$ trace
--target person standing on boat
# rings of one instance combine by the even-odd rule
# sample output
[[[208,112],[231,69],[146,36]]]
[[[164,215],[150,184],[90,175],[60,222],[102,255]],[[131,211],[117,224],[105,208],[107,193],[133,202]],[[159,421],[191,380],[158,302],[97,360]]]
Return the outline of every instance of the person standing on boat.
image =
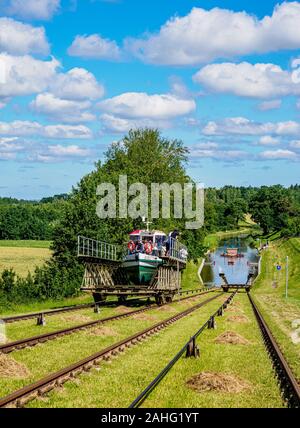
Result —
[[[159,255],[159,251],[158,244],[155,242],[154,241],[152,253],[153,256],[157,256]]]
[[[177,230],[173,230],[175,231],[170,232],[168,236],[168,239],[166,243],[166,247],[167,255],[172,255],[174,245],[173,244],[175,240],[176,240],[179,235],[179,231]]]
[[[144,251],[144,246],[142,242],[140,241],[138,241],[136,247],[136,252],[139,253],[143,253]]]

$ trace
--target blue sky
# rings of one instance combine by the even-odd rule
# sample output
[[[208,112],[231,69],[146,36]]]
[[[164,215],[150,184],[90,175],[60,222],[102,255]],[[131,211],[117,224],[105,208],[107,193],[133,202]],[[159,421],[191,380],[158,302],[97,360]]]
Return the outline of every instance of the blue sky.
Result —
[[[95,161],[102,158],[107,146],[113,141],[120,140],[129,129],[140,126],[159,127],[164,136],[182,139],[190,149],[189,172],[194,179],[208,186],[221,186],[225,184],[259,185],[280,183],[286,186],[299,182],[300,140],[300,2],[200,1],[171,0],[146,2],[131,0],[0,0],[0,195],[32,199],[69,191],[84,174],[92,170]]]

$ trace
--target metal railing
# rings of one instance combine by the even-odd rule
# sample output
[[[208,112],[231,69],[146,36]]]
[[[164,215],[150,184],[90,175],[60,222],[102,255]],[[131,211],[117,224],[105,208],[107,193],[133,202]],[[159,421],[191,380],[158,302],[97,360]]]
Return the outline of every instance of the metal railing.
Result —
[[[169,238],[167,242],[169,243],[169,249],[167,246],[167,255],[170,257],[178,259],[184,262],[186,262],[188,253],[187,251],[187,247],[175,239],[173,238]]]
[[[82,236],[78,236],[77,253],[77,257],[85,257],[94,258],[113,261],[122,261],[123,250],[122,246],[108,243],[104,241],[100,241]]]

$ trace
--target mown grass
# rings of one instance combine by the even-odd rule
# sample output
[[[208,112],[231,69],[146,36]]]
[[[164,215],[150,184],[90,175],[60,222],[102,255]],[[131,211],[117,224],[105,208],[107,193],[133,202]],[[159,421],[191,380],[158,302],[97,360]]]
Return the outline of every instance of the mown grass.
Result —
[[[8,269],[12,268],[19,276],[23,277],[27,276],[28,272],[34,272],[35,267],[43,265],[51,256],[51,252],[48,248],[38,247],[14,247],[0,246],[0,274],[4,269]]]
[[[206,330],[199,340],[201,350],[201,358],[196,360],[182,358],[145,402],[144,407],[279,407],[283,406],[270,361],[268,358],[246,296],[238,295],[237,299],[249,320],[248,324],[233,324],[227,320],[230,313],[224,317],[218,319],[218,330]],[[225,299],[224,295],[199,310],[149,339],[142,345],[133,347],[110,362],[103,362],[98,368],[93,370],[74,381],[66,383],[62,389],[53,391],[45,398],[31,402],[28,407],[127,407],[133,400],[162,369],[190,337],[206,320],[210,314],[214,312]],[[251,392],[234,394],[214,393],[196,393],[186,387],[186,382],[189,378],[203,370],[210,370],[229,373],[239,376],[250,382],[252,386]],[[229,329],[240,333],[252,343],[248,345],[218,345],[214,344],[215,337]]]
[[[36,301],[28,302],[20,304],[10,303],[9,307],[4,310],[1,306],[1,310],[0,317],[9,316],[19,314],[24,314],[28,313],[54,309],[72,305],[83,304],[93,302],[91,295],[87,293],[80,293],[80,295],[78,296],[67,298],[52,300],[54,299],[48,299],[44,301]]]
[[[262,267],[261,274],[255,283],[253,291],[256,301],[263,313],[275,337],[293,370],[298,379],[300,380],[300,332],[298,331],[298,343],[293,343],[292,336],[297,333],[292,323],[296,320],[300,320],[300,288],[299,284],[300,276],[300,238],[273,240],[269,249],[262,251]],[[289,275],[288,298],[285,298],[286,256],[289,256]],[[277,272],[276,268],[277,263],[282,266],[282,270]]]
[[[11,353],[8,357],[12,357],[17,361],[26,365],[30,372],[30,376],[26,379],[0,378],[0,397],[12,391],[36,380],[48,374],[64,367],[98,351],[159,321],[168,318],[173,314],[189,307],[193,303],[185,301],[181,301],[170,306],[154,309],[137,318],[134,323],[133,318],[129,318],[110,322],[105,324],[105,329],[111,329],[112,334],[106,334],[99,336],[91,334],[90,329],[67,336],[30,348]],[[206,295],[196,298],[194,303],[202,301],[210,297]],[[12,334],[13,328],[12,325],[11,336],[17,337],[17,333]],[[27,328],[25,336],[28,336],[29,330]],[[62,329],[67,323],[62,322]],[[116,309],[122,312],[122,307]],[[61,316],[67,316],[62,314]]]
[[[60,313],[56,315],[50,315],[52,316],[45,315],[46,322],[46,326],[38,326],[36,322],[36,318],[20,321],[13,323],[7,323],[5,328],[7,341],[13,341],[28,337],[46,333],[80,324],[87,322],[101,319],[119,314],[120,314],[120,310],[126,312],[135,311],[145,306],[146,299],[141,299],[137,300],[129,298],[127,306],[119,306],[118,300],[113,297],[107,300],[115,304],[111,306],[101,306],[99,314],[94,313],[94,307],[86,308],[68,312]],[[83,301],[77,303],[94,303],[90,295],[83,296],[89,299],[85,302]],[[209,298],[211,294],[205,294],[202,298]],[[153,298],[150,303],[155,303]],[[176,300],[181,300],[176,297],[175,297]]]
[[[274,375],[271,363],[261,339],[261,335],[246,295],[241,293],[233,300],[240,305],[234,307],[237,315],[243,313],[250,321],[246,323],[239,323],[228,320],[235,312],[225,312],[225,317],[218,319],[217,330],[205,330],[198,340],[201,351],[201,359],[188,359],[182,358],[162,382],[158,388],[144,403],[144,407],[156,406],[161,407],[223,407],[227,408],[238,407],[257,407],[261,408],[276,407],[282,407],[283,405]],[[187,387],[186,382],[195,375],[207,371],[233,375],[240,378],[250,384],[252,389],[237,393],[227,393],[215,391],[199,393]],[[248,340],[249,344],[244,345],[216,344],[215,339],[221,334],[229,330],[235,332]]]
[[[189,261],[187,264],[185,269],[182,274],[182,290],[195,289],[199,288],[203,285],[200,280],[198,276],[198,270],[201,264],[202,260],[203,259],[199,259],[197,263],[192,262],[194,261]]]
[[[0,240],[0,247],[4,247],[23,248],[45,248],[49,249],[51,245],[52,241],[31,240]]]

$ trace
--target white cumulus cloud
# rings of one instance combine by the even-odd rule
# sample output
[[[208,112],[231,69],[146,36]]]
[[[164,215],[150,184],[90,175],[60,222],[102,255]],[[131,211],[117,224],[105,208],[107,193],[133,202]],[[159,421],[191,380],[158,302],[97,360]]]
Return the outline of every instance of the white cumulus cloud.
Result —
[[[259,145],[270,146],[276,145],[280,144],[280,140],[277,138],[271,137],[273,136],[266,135],[261,137],[258,142]]]
[[[253,158],[249,152],[238,150],[220,150],[216,148],[206,149],[202,149],[196,146],[190,150],[190,155],[192,159],[197,158],[206,158],[226,162],[236,162],[241,161]]]
[[[42,61],[34,58],[28,55],[15,57],[7,54],[0,54],[0,62],[4,70],[4,75],[5,83],[0,84],[0,97],[7,97],[27,95],[44,91],[51,83],[55,78],[60,64],[57,60],[53,58],[49,61]]]
[[[129,92],[131,93],[125,93],[115,97],[101,101],[98,105],[101,110],[109,114],[112,114],[124,118],[139,119],[137,118],[160,119],[164,120],[188,114],[195,110],[196,106],[195,101],[191,99],[182,99],[170,94],[161,94],[149,95],[145,93]]]
[[[104,113],[100,118],[103,126],[103,130],[108,132],[117,133],[126,133],[131,129],[148,127],[152,128],[165,129],[169,128],[172,126],[171,122],[167,120],[151,119],[146,118],[138,119],[127,119]]]
[[[60,0],[4,0],[4,4],[0,8],[1,11],[8,15],[16,16],[23,19],[27,20],[47,20],[51,19],[54,14],[57,13],[60,7]]]
[[[60,139],[91,139],[93,135],[92,131],[87,127],[83,125],[66,125],[62,124],[48,125],[42,125],[38,122],[24,121],[14,121],[12,122],[0,122],[0,135],[7,137],[42,137]]]
[[[73,100],[77,100],[94,99],[101,98],[104,94],[104,87],[98,82],[93,74],[85,69],[81,68],[74,68],[63,74],[59,74],[53,81],[50,88],[54,95],[63,98]]]
[[[89,99],[94,100],[102,97],[104,93],[104,88],[96,79],[94,75],[85,69],[81,68],[74,68],[65,73],[59,72],[61,68],[61,64],[54,58],[48,61],[43,61],[28,55],[24,56],[13,56],[6,54],[0,54],[0,67],[2,71],[1,76],[3,83],[0,82],[0,101],[5,103],[3,99],[16,96],[21,96],[41,93],[46,91],[52,93],[57,97],[69,100],[76,100],[81,101]]]
[[[211,121],[206,124],[202,130],[202,133],[206,135],[247,135],[251,136],[260,135],[270,135],[270,134],[290,136],[299,135],[300,131],[300,123],[294,121],[276,122],[264,122],[266,123],[252,121],[243,117],[234,117],[232,118],[227,118],[217,122]]]
[[[295,149],[300,149],[300,140],[294,140],[290,142],[290,147],[294,148]]]
[[[64,146],[60,145],[51,145],[53,146],[48,146],[49,153],[54,156],[61,157],[84,157],[90,155],[91,151],[88,149],[82,148],[77,145]]]
[[[264,101],[259,104],[258,108],[262,111],[267,111],[271,110],[278,109],[281,107],[282,103],[283,102],[279,99],[275,99],[275,100]]]
[[[45,29],[42,27],[36,27],[16,21],[10,18],[2,17],[0,19],[0,51],[15,55],[38,54],[48,55],[50,48],[45,33]]]
[[[89,59],[99,59],[116,60],[120,59],[121,55],[121,51],[116,42],[108,39],[103,38],[97,34],[90,35],[77,35],[71,45],[68,49],[68,55],[78,57]]]
[[[245,12],[239,12],[218,8],[207,10],[195,7],[187,15],[182,17],[176,16],[167,21],[160,29],[158,33],[147,34],[143,37],[127,39],[126,48],[136,56],[146,62],[155,64],[168,65],[194,65],[211,61],[215,59],[227,59],[237,56],[259,53],[272,52],[285,49],[298,49],[300,45],[300,2],[284,2],[275,7],[271,16],[266,16],[260,19]]]
[[[55,97],[52,93],[44,93],[38,95],[30,104],[31,109],[38,113],[43,114],[55,120],[60,120],[63,122],[68,122],[72,123],[81,122],[89,122],[95,120],[95,116],[87,110],[91,107],[91,101],[79,101],[67,100]]]
[[[266,160],[285,160],[283,159],[292,160],[299,160],[299,156],[294,152],[289,150],[277,149],[279,150],[269,151],[265,151],[261,153],[260,153],[259,157]]]
[[[300,95],[300,82],[293,79],[293,73],[284,70],[277,65],[271,64],[251,64],[247,62],[243,62],[238,64],[230,63],[215,64],[207,65],[195,74],[193,78],[195,82],[202,84],[206,88],[211,91],[219,93],[227,93],[239,96],[259,98],[271,98],[292,95]],[[265,107],[273,108],[275,105],[265,105]],[[279,107],[276,101],[275,108]]]

